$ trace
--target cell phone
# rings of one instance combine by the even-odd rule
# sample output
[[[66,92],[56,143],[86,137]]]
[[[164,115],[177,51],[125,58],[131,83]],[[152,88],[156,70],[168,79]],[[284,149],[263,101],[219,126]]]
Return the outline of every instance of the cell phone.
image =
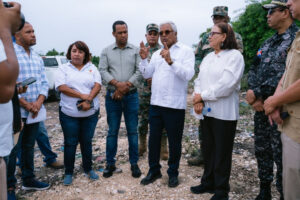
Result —
[[[80,106],[78,107],[79,104],[85,101],[86,100],[78,100],[76,104],[78,111],[82,110],[82,106]],[[91,108],[95,107],[94,106],[94,102],[92,100],[90,107]]]
[[[27,79],[26,79],[23,81],[17,84],[18,88],[20,86],[24,87],[29,85],[35,82],[36,82],[36,78],[32,77],[31,77]]]
[[[287,118],[288,116],[289,118],[289,113],[287,112],[281,112],[280,115],[281,119],[283,120]]]
[[[76,104],[78,111],[82,110],[82,106],[77,106],[81,103],[85,101],[83,100],[78,100]]]

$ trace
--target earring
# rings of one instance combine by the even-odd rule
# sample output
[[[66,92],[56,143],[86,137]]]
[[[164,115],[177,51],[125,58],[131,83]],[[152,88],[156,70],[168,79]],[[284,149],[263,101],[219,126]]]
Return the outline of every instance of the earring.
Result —
[[[220,48],[222,49],[224,45],[224,42],[221,42]]]

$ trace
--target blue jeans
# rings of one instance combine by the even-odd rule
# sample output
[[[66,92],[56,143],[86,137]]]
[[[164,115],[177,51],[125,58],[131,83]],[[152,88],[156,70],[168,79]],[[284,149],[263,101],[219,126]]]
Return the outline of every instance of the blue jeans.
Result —
[[[39,132],[36,139],[38,145],[40,150],[44,156],[44,157],[43,161],[48,165],[49,165],[56,161],[57,155],[57,154],[52,151],[51,146],[49,140],[48,134],[44,122],[40,122],[39,125]],[[20,163],[21,157],[21,151],[20,151],[17,156]],[[16,164],[21,164],[19,163],[18,163]]]
[[[37,136],[39,129],[39,123],[28,124],[24,123],[24,127],[19,136],[18,142],[17,143],[12,150],[9,156],[8,162],[7,165],[7,186],[8,188],[13,187],[15,187],[16,181],[17,181],[15,177],[16,162],[16,158],[19,151],[21,151],[21,157],[25,159],[21,159],[22,178],[23,182],[26,182],[26,180],[35,178],[34,177],[34,150],[35,140]],[[26,119],[21,119],[25,122],[26,122]]]
[[[72,117],[65,114],[59,108],[59,115],[60,121],[64,136],[64,155],[65,175],[71,175],[73,174],[75,159],[76,149],[79,141],[82,155],[82,160],[84,172],[87,173],[92,169],[92,140],[98,120],[99,110],[92,115],[87,117]]]
[[[52,151],[50,144],[48,135],[44,122],[40,122],[39,125],[39,133],[36,139],[38,145],[40,150],[44,156],[44,157],[43,161],[48,165],[49,165],[56,161],[57,155],[57,154]]]
[[[125,120],[129,146],[129,160],[131,165],[137,164],[138,160],[138,135],[137,131],[138,119],[138,106],[139,108],[138,94],[137,92],[129,94],[123,96],[122,100],[114,100],[110,97],[112,93],[108,91],[106,95],[106,101],[105,103],[107,115],[107,122],[109,126],[108,134],[106,140],[106,159],[108,165],[115,165],[115,158],[117,150],[117,145],[118,135],[122,113],[123,111]]]

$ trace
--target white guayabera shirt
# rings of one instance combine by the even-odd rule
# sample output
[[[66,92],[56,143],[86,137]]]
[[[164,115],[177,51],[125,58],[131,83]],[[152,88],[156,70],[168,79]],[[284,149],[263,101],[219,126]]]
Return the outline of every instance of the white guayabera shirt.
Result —
[[[160,54],[161,50],[158,50],[153,54],[149,64],[147,59],[142,60],[139,66],[139,68],[142,74],[146,79],[152,77],[151,96],[151,105],[155,105],[169,108],[180,109],[186,109],[186,101],[188,81],[193,77],[194,73],[194,66],[195,58],[193,50],[189,47],[178,42],[169,48],[171,58],[174,63],[170,66]]]
[[[238,50],[232,49],[234,50],[224,50],[216,54],[213,52],[209,53],[204,59],[200,67],[200,71],[197,78],[194,82],[194,93],[201,94],[202,99],[205,103],[205,107],[211,107],[211,112],[206,113],[206,116],[212,117],[223,120],[238,120],[239,116],[239,98],[240,82],[243,74],[245,63],[242,54]]]
[[[0,157],[3,157],[9,155],[11,150],[13,147],[13,137],[12,130],[13,114],[13,110],[11,101],[7,102],[9,103],[0,104]],[[0,62],[6,60],[6,55],[5,53],[3,44],[1,40],[0,41]]]

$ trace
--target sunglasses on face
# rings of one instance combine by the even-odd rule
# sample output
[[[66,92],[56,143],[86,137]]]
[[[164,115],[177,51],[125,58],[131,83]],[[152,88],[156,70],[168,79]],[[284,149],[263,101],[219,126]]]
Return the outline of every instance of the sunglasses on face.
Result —
[[[164,31],[160,31],[159,34],[161,37],[163,34],[168,35],[172,32],[174,31],[168,30]]]
[[[223,34],[220,32],[210,32],[209,35],[209,37],[212,37],[217,34]]]
[[[153,36],[157,36],[159,34],[155,31],[150,31],[148,34],[148,35]]]

